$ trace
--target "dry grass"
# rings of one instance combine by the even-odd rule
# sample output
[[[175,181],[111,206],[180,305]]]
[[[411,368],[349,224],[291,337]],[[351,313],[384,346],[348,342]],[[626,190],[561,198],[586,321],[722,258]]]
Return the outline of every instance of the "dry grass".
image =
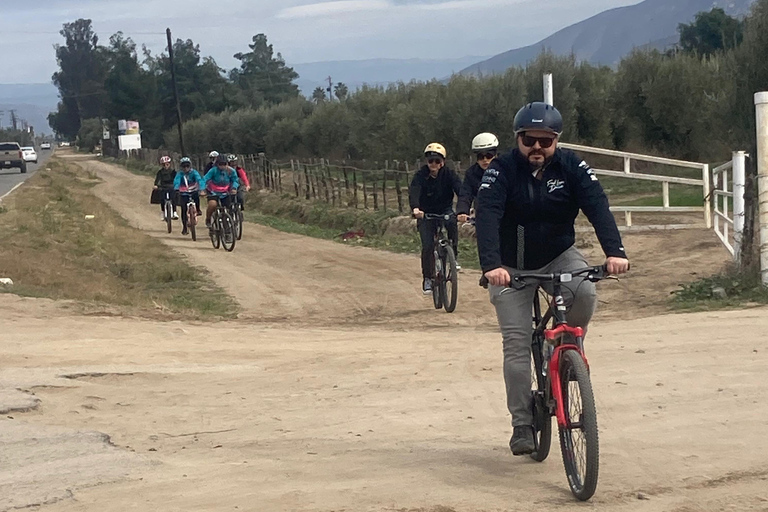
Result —
[[[180,256],[158,241],[131,227],[119,215],[92,193],[91,188],[99,181],[95,175],[54,158],[49,163],[50,171],[40,171],[6,201],[0,216],[0,277],[11,277],[15,283],[11,291],[20,295],[68,299],[114,305],[141,312],[180,314],[197,318],[230,317],[236,314],[237,305],[204,275],[202,270],[191,266]]]

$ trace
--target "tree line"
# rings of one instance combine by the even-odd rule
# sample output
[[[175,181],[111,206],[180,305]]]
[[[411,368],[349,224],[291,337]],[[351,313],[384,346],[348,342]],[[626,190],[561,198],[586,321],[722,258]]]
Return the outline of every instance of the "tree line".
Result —
[[[113,126],[119,118],[137,120],[141,123],[143,142],[151,147],[163,145],[163,133],[176,124],[176,104],[174,99],[169,55],[164,52],[154,56],[144,45],[140,50],[132,39],[119,32],[111,36],[107,45],[101,45],[89,19],[79,19],[64,25],[61,31],[64,43],[54,47],[59,69],[51,78],[59,90],[60,101],[57,110],[49,115],[49,124],[60,137],[71,139],[84,134],[90,142],[97,127],[100,137],[103,118]],[[265,35],[256,34],[247,50],[234,55],[241,62],[239,67],[228,71],[220,68],[212,58],[203,56],[199,46],[190,39],[176,39],[172,45],[182,119],[196,119],[204,114],[274,105],[299,97],[299,90],[294,81],[298,76],[284,61],[279,53],[275,54]]]
[[[456,160],[467,156],[472,137],[480,131],[494,131],[505,145],[513,145],[512,120],[521,104],[542,99],[542,76],[546,71],[554,74],[554,98],[566,121],[563,140],[617,149],[658,152],[673,157],[701,160],[722,160],[754,139],[753,92],[768,88],[767,37],[764,28],[768,22],[768,0],[758,0],[744,21],[729,17],[720,8],[698,14],[692,23],[679,25],[680,43],[668,51],[636,50],[622,60],[615,69],[577,61],[573,56],[561,57],[546,52],[524,67],[516,67],[492,76],[455,76],[446,81],[399,83],[384,87],[364,87],[351,93],[341,82],[330,90],[317,88],[309,99],[302,96],[294,82],[297,76],[262,34],[254,36],[247,52],[235,54],[241,67],[225,72],[192,41],[179,39],[173,44],[187,153],[202,153],[213,149],[243,153],[264,152],[275,158],[292,156],[381,160],[389,159],[408,160],[417,157],[427,142],[441,141]],[[178,150],[178,135],[174,127],[176,117],[168,54],[153,55],[144,47],[141,60],[135,42],[119,33],[112,36],[107,46],[100,46],[89,19],[66,24],[61,32],[66,43],[55,48],[60,69],[53,77],[61,92],[61,104],[49,121],[57,133],[98,141],[102,119],[139,119],[146,145]]]

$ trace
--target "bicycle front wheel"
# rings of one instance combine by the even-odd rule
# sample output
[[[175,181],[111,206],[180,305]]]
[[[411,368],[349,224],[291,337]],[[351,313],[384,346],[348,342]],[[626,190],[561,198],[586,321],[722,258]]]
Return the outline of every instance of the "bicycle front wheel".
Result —
[[[167,232],[172,234],[172,215],[173,211],[172,204],[169,200],[166,200],[165,205],[165,217],[167,225]]]
[[[576,350],[567,350],[562,353],[559,367],[563,404],[566,417],[566,427],[559,427],[560,443],[564,466],[572,493],[577,499],[585,501],[592,497],[596,489],[598,477],[599,457],[597,418],[593,392],[588,371],[584,360]]]
[[[236,209],[234,217],[234,221],[236,236],[237,240],[241,240],[242,236],[243,228],[243,214],[242,210],[238,204]]]
[[[209,230],[209,235],[214,249],[218,249],[221,244],[221,225],[220,216],[218,212],[214,212],[211,221],[211,227]]]
[[[441,290],[442,285],[443,273],[441,259],[437,250],[435,250],[433,254],[434,269],[432,283],[432,291],[433,301],[435,309],[441,309],[443,306],[443,299],[442,301],[443,294]]]
[[[457,262],[452,248],[449,245],[445,250],[442,260],[442,265],[444,274],[443,285],[441,288],[443,305],[447,313],[451,313],[455,310],[457,302],[458,282]]]
[[[221,219],[221,242],[224,249],[228,252],[234,251],[236,240],[235,225],[232,217],[228,212],[224,212],[220,219]]]

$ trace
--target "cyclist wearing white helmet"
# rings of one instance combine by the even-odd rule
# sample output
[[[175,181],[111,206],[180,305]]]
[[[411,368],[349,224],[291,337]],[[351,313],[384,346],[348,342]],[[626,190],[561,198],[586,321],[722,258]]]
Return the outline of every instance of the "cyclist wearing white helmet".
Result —
[[[497,154],[499,143],[498,139],[494,134],[485,132],[477,135],[472,141],[472,150],[476,158],[476,163],[469,168],[466,172],[457,204],[457,218],[459,222],[467,222],[472,205],[474,201],[484,173]]]
[[[183,225],[182,231],[182,235],[186,235],[188,231],[187,226],[187,208],[188,198],[191,197],[196,205],[197,215],[202,215],[200,208],[199,188],[202,178],[197,170],[192,168],[191,159],[183,156],[180,160],[181,169],[177,173],[174,182],[174,188],[182,196],[181,205],[181,217]]]
[[[445,165],[447,153],[443,145],[436,143],[431,143],[424,149],[424,156],[428,163],[416,171],[409,188],[409,200],[413,216],[418,219],[417,224],[422,244],[421,263],[423,279],[422,290],[425,295],[432,294],[434,236],[437,230],[437,222],[423,219],[425,213],[436,214],[454,214],[453,207],[454,195],[459,195],[461,182],[455,171]],[[456,219],[453,215],[450,221],[446,222],[446,227],[449,237],[453,242],[454,253],[458,260],[458,228]]]
[[[165,198],[169,195],[174,196],[174,183],[176,172],[172,167],[172,160],[170,156],[162,156],[160,159],[161,167],[159,171],[157,172],[154,184],[154,189],[161,191],[163,198],[160,202],[161,216],[161,220],[165,222],[164,203]],[[174,200],[172,219],[177,220],[178,216],[176,212],[176,205]]]
[[[204,173],[207,173],[210,169],[216,165],[216,160],[220,153],[214,150],[209,153],[209,161],[206,165],[205,170],[204,168]]]

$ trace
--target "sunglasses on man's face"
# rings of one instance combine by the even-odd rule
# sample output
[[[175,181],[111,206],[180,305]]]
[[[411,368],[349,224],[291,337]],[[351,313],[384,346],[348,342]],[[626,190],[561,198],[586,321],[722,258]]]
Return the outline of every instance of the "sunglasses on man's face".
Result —
[[[496,157],[496,153],[494,152],[489,152],[485,153],[477,153],[476,156],[477,160],[491,160]]]
[[[442,159],[438,158],[432,158],[428,159],[428,161],[429,164],[440,164],[444,161]]]
[[[520,138],[523,145],[530,148],[535,146],[536,142],[538,142],[541,148],[546,149],[552,146],[556,139],[553,137],[534,137],[524,134],[520,136]]]
[[[182,168],[190,168],[191,166],[191,164],[188,164],[186,163],[181,165]]]

